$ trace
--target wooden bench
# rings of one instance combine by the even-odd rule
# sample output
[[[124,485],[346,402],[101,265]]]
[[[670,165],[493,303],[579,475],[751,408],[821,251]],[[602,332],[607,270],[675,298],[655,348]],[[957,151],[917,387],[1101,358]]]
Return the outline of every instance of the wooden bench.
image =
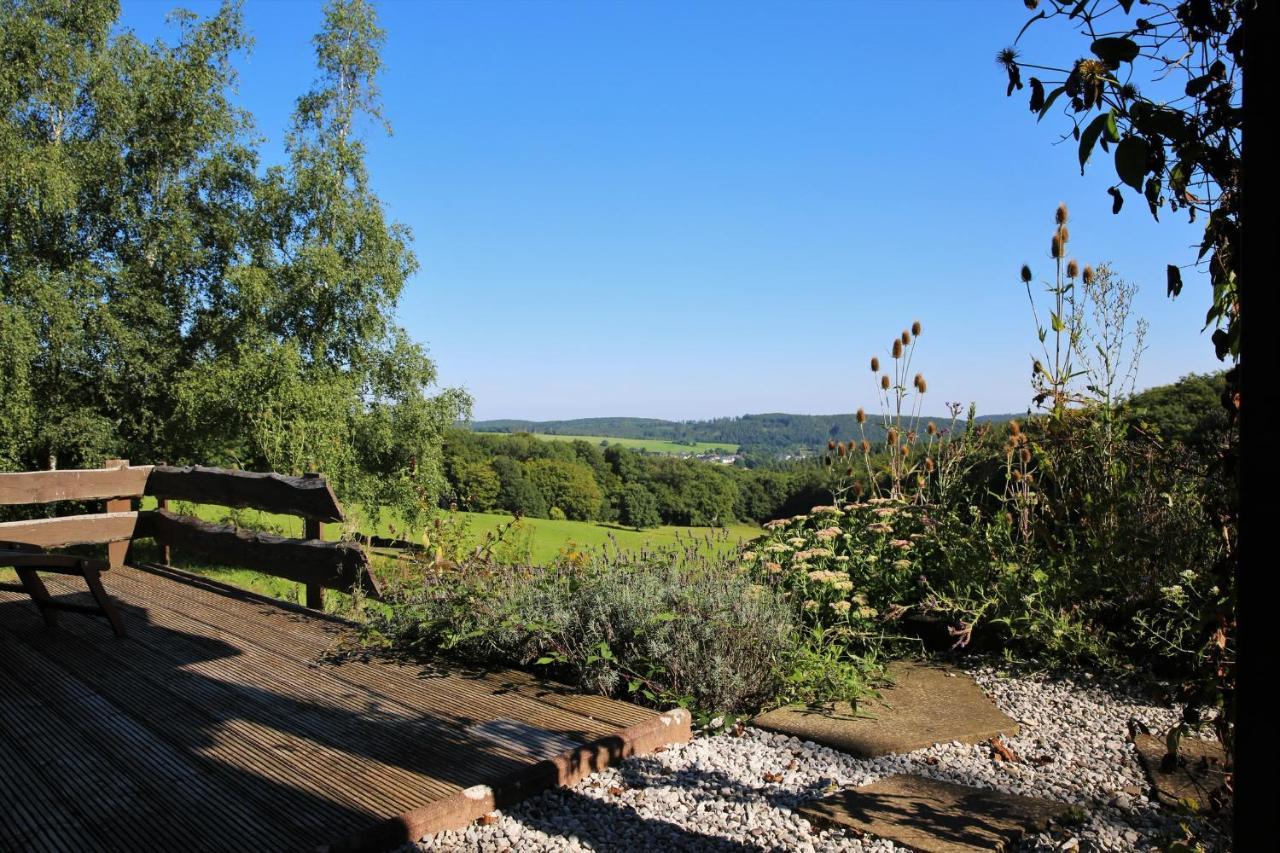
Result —
[[[48,627],[56,626],[58,610],[105,616],[117,637],[124,637],[126,633],[123,622],[103,586],[100,575],[110,567],[106,562],[77,556],[49,553],[40,548],[22,543],[0,542],[0,567],[13,567],[21,582],[16,584],[0,581],[0,589],[28,593]],[[96,606],[53,599],[39,576],[40,571],[82,577],[96,602]]]

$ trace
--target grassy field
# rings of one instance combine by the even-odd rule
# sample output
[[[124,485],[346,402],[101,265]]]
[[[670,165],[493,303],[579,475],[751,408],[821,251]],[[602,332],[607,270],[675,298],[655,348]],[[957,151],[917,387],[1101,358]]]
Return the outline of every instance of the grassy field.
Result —
[[[684,443],[653,439],[641,439],[586,435],[569,435],[533,433],[535,437],[546,440],[565,441],[581,440],[597,445],[607,442],[610,446],[614,445],[659,454],[671,454],[736,453],[740,446],[735,444],[702,442]]]
[[[760,534],[760,528],[746,524],[733,524],[726,528],[664,526],[642,531],[612,525],[578,521],[526,518],[508,534],[499,553],[505,558],[539,564],[550,562],[564,551],[587,551],[614,544],[625,550],[637,550],[643,547],[691,545],[704,554],[728,551]],[[175,565],[212,578],[266,595],[296,602],[303,598],[301,584],[249,570],[212,566],[178,552],[174,556]],[[442,523],[453,531],[450,536],[431,538],[452,539],[473,546],[512,518],[506,514],[457,512],[440,516]],[[296,517],[275,515],[252,510],[237,511],[238,524],[296,538],[302,536],[302,521]],[[192,512],[204,520],[216,523],[226,523],[229,511],[223,507],[203,505],[183,505],[172,509]],[[140,543],[135,548],[135,558],[142,560],[158,560],[158,552],[148,543]],[[391,526],[384,520],[375,525],[359,524],[361,532],[387,536]],[[327,523],[323,526],[325,539],[338,539],[341,535],[341,525]],[[143,499],[142,509],[155,508],[154,499]],[[328,598],[338,600],[346,598],[330,592]]]

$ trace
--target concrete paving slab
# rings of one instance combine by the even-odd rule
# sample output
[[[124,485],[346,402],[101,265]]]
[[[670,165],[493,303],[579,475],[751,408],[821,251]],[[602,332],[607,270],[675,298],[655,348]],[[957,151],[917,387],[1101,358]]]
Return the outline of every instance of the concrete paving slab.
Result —
[[[797,813],[819,827],[849,830],[857,834],[874,836],[923,853],[961,853],[1010,849],[1025,833],[1042,831],[1051,821],[1065,816],[1072,808],[1065,804],[950,783],[902,773],[862,787],[846,789],[800,806]]]
[[[1220,742],[1183,738],[1179,746],[1180,763],[1174,770],[1163,770],[1162,763],[1167,750],[1163,740],[1141,732],[1134,739],[1140,761],[1153,785],[1160,803],[1172,808],[1187,807],[1200,812],[1210,808],[1210,795],[1223,785],[1225,777],[1224,763],[1225,754]]]
[[[853,707],[848,703],[836,703],[830,708],[812,708],[801,705],[788,706],[760,715],[751,722],[753,726],[822,744],[863,758],[907,752],[944,742],[980,743],[998,735],[1017,736],[1020,726],[997,708],[968,675],[951,667],[902,661],[889,666],[888,673],[894,684],[881,691],[881,697],[864,700]]]

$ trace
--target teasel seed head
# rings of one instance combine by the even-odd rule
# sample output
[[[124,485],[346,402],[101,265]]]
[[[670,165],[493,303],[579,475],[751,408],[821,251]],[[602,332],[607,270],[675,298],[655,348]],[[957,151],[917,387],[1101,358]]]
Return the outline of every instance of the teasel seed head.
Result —
[[[1023,476],[1020,469],[1013,469],[1012,474],[1013,479],[1017,482],[1021,482]]]
[[[878,373],[880,369],[880,363],[878,357],[874,356],[871,359],[871,368],[873,372]]]
[[[1033,376],[1043,374],[1046,373],[1042,364],[1039,360],[1035,360],[1033,364]]]
[[[887,431],[886,441],[888,445],[893,446],[897,445],[899,436],[898,432],[896,428],[891,428]]]
[[[1020,277],[1023,283],[1030,283],[1033,277],[1032,271],[1029,265],[1025,264],[1021,266]]]
[[[859,407],[856,413],[856,417],[858,424],[863,425],[866,421],[866,415],[865,410],[861,407]]]
[[[1078,262],[1074,259],[1068,260],[1067,269],[1067,276],[1073,279],[1079,276],[1079,267]]]
[[[1061,240],[1064,250],[1070,239],[1069,228],[1065,225],[1060,225],[1057,230],[1057,233]]]
[[[881,388],[886,391],[889,390],[891,383],[889,376],[885,373],[881,378]]]
[[[839,442],[837,445],[837,452],[838,456],[842,458],[846,456],[847,450],[846,444],[843,442]]]
[[[1059,203],[1055,212],[1055,223],[1061,226],[1067,222],[1068,218],[1068,209],[1065,203]]]
[[[1091,284],[1094,277],[1094,271],[1092,267],[1086,264],[1083,269],[1082,274],[1082,279],[1085,284]]]
[[[869,453],[871,449],[871,445],[870,440],[864,439],[860,442],[860,446],[864,454]]]
[[[936,470],[936,464],[933,457],[930,456],[925,458],[925,468],[927,472],[932,473]]]
[[[937,435],[937,430],[938,432],[935,422],[929,422],[927,426],[927,433],[931,436]]]
[[[918,392],[922,394],[927,392],[927,382],[921,373],[917,373],[914,378],[913,383]]]
[[[855,482],[853,489],[856,497],[862,497],[864,490],[861,482]]]
[[[913,322],[911,329],[912,336],[918,337],[920,336],[922,329],[921,321],[917,320]]]
[[[832,451],[836,448],[836,444],[834,439],[829,439],[827,445],[828,451]]]
[[[1011,435],[1016,436],[1021,434],[1021,425],[1017,420],[1013,420],[1009,422],[1009,427]]]
[[[900,338],[894,340],[891,350],[892,356],[895,359],[901,358],[903,351],[903,343]]]
[[[1024,479],[1026,483],[1030,484],[1034,483],[1035,479],[1032,472],[1029,471],[1024,474]]]
[[[1051,257],[1055,259],[1060,259],[1062,254],[1063,248],[1061,238],[1059,234],[1055,233],[1051,240]]]
[[[1030,463],[1032,457],[1029,448],[1023,446],[1020,452],[1020,457],[1021,461],[1025,464]]]
[[[911,333],[907,330],[903,330],[903,331],[900,337],[901,342],[905,346],[911,344]]]
[[[909,445],[903,444],[900,448],[900,452],[902,457],[904,458],[908,457],[910,450]]]

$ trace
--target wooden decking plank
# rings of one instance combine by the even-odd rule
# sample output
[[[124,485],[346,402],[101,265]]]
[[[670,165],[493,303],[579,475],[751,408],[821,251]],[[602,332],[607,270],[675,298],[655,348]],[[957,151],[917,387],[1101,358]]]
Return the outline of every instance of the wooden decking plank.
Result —
[[[151,622],[130,625],[138,640],[163,655],[177,652],[176,663],[224,685],[235,694],[234,706],[247,715],[251,710],[255,720],[279,730],[289,731],[342,752],[345,763],[371,774],[359,778],[359,783],[389,797],[397,808],[420,804],[432,795],[444,795],[483,779],[484,773],[503,774],[529,762],[525,756],[502,750],[490,742],[467,736],[455,720],[424,720],[422,710],[380,701],[371,708],[366,695],[354,693],[319,670],[286,658],[241,647],[238,655],[182,663],[209,655],[209,646],[199,639],[219,641],[219,632],[192,619],[154,607],[148,611]],[[272,684],[270,695],[241,685]],[[362,756],[357,747],[374,752],[376,756]],[[409,728],[398,732],[396,725]]]
[[[461,694],[453,680],[420,677],[415,666],[373,659],[365,665],[376,669],[364,670],[343,665],[326,667],[336,678],[415,707],[454,708],[461,718],[482,719],[483,706],[489,703],[474,699],[499,693],[523,721],[549,730],[567,733],[585,740],[610,733],[619,726],[631,725],[653,716],[653,712],[602,697],[579,697],[583,702],[577,707],[544,683],[528,675],[514,671],[487,672],[467,679]],[[338,635],[326,627],[322,643],[304,639],[292,632],[270,630],[276,625],[268,606],[251,603],[252,616],[236,609],[237,600],[222,596],[211,604],[221,615],[215,627],[261,646],[312,663]],[[138,576],[121,573],[117,580],[122,590],[127,588],[149,600],[198,618],[209,616],[204,595],[198,600],[173,595],[169,590],[133,586]],[[298,615],[281,610],[278,615],[293,619]]]
[[[29,623],[24,630],[14,630],[26,644],[57,659],[68,671],[133,716],[146,719],[159,736],[203,760],[260,805],[276,814],[298,837],[318,843],[338,832],[361,826],[378,814],[352,801],[321,769],[298,759],[309,751],[303,742],[248,721],[216,717],[189,692],[181,690],[200,677],[174,670],[157,675],[138,663],[146,649],[132,640],[93,644],[71,634],[69,630],[48,631]],[[104,653],[102,648],[112,649],[115,655]]]
[[[89,835],[82,822],[20,751],[7,745],[0,752],[0,807],[6,819],[0,823],[0,850],[73,851],[84,850],[95,851],[104,849]],[[8,703],[11,693],[10,680],[7,671],[0,670],[0,707]]]
[[[58,728],[73,731],[102,750],[118,770],[138,781],[151,801],[163,802],[170,821],[186,828],[183,847],[208,848],[201,841],[203,825],[199,815],[215,815],[226,847],[287,846],[288,837],[276,833],[274,816],[253,807],[228,785],[164,741],[97,694],[28,647],[10,639],[6,632],[0,632],[0,668],[6,668],[15,679],[25,683],[34,694],[47,698],[51,707],[59,710]]]
[[[415,667],[375,660],[366,663],[325,666],[324,671],[332,677],[389,701],[396,700],[414,710],[429,707],[438,713],[451,713],[464,725],[492,718],[493,695],[500,694],[509,713],[532,725],[586,740],[612,732],[617,727],[507,689],[506,673],[447,679],[420,678]],[[209,611],[160,584],[159,588],[134,585],[133,578],[117,578],[117,589],[204,622],[222,634],[234,635],[237,639],[312,665],[327,648],[272,631],[268,619],[245,616],[232,609],[219,609],[215,626]],[[176,592],[186,591],[180,585]]]
[[[142,797],[132,779],[114,772],[96,746],[58,725],[50,725],[59,716],[46,702],[5,670],[5,700],[0,706],[0,725],[5,730],[6,749],[21,757],[43,780],[94,839],[108,850],[159,849],[177,842],[154,833],[161,817],[153,801]]]

